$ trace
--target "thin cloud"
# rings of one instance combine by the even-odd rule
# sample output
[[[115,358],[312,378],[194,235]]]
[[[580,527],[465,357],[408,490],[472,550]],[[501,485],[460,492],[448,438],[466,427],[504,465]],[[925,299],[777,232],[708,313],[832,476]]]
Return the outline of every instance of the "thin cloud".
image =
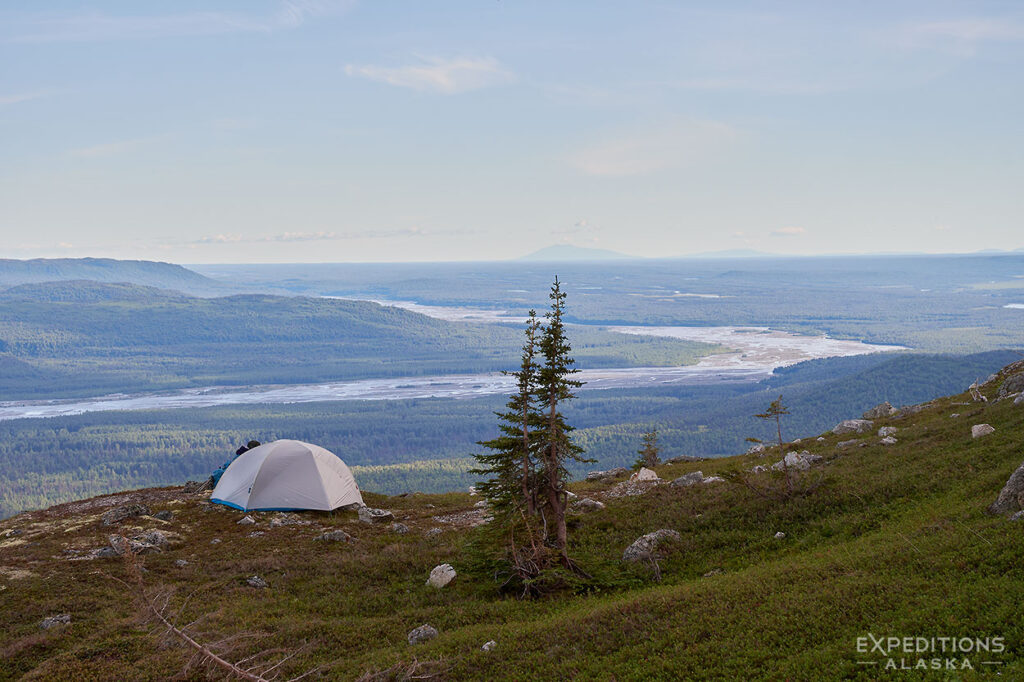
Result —
[[[276,235],[247,237],[240,234],[219,234],[206,236],[185,243],[191,246],[216,245],[248,243],[252,244],[265,243],[289,243],[344,240],[383,239],[447,236],[468,234],[463,230],[429,230],[414,226],[405,228],[382,230],[364,230],[340,233],[332,231],[296,232],[287,231]]]
[[[954,20],[929,22],[908,26],[900,33],[899,42],[905,47],[939,49],[966,56],[973,54],[981,44],[993,42],[1011,42],[1024,40],[1024,22],[1011,19],[981,18],[966,18]]]
[[[797,226],[787,226],[776,229],[770,232],[771,236],[780,237],[789,237],[802,235],[806,233],[805,228]]]
[[[649,131],[635,133],[631,132],[580,150],[569,156],[567,161],[571,166],[588,175],[608,177],[620,177],[641,175],[690,164],[724,148],[738,139],[741,134],[738,130],[722,122],[698,120],[686,120]]]
[[[132,151],[141,146],[162,138],[164,136],[151,136],[148,137],[104,143],[80,148],[73,149],[68,152],[71,156],[78,158],[95,158],[106,157]]]
[[[267,15],[207,11],[149,16],[122,16],[92,12],[86,13],[54,12],[31,14],[9,20],[0,42],[13,43],[85,42],[127,39],[150,39],[177,36],[215,35],[244,32],[269,32],[297,28],[313,17],[344,12],[354,4],[353,0],[286,0],[279,3],[277,11]]]
[[[4,96],[0,96],[0,106],[9,105],[34,100],[45,96],[50,93],[44,91],[38,91],[36,92],[22,93]]]
[[[344,72],[351,77],[357,77],[415,90],[448,94],[455,94],[508,82],[513,79],[512,74],[502,68],[494,58],[464,58],[444,59],[435,57],[423,58],[420,63],[395,67],[388,67],[372,65],[347,65]]]

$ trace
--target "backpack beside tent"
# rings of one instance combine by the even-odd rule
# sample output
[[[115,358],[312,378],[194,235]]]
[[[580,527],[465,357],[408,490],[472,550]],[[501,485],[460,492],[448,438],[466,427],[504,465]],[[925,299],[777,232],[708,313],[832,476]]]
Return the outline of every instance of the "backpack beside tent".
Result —
[[[278,511],[319,510],[328,511],[352,504],[364,506],[360,491],[349,469],[342,460],[328,450],[316,445],[294,440],[277,440],[251,449],[238,456],[225,470],[212,493],[211,502],[222,504],[244,511]]]

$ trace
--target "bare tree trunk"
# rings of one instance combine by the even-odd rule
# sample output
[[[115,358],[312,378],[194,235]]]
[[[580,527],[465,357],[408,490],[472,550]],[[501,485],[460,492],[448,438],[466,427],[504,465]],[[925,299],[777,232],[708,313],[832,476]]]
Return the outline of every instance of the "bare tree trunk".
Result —
[[[782,463],[787,485],[787,492],[791,495],[793,492],[793,486],[789,469],[788,464],[786,461],[786,455],[781,434],[781,419],[779,415],[776,415],[777,429],[777,434],[780,454],[782,455]]]
[[[560,488],[560,482],[558,472],[558,437],[556,420],[557,408],[556,396],[553,392],[549,398],[549,442],[547,452],[548,501],[555,517],[555,544],[560,553],[564,564],[569,565],[569,559],[567,553],[567,532],[565,518],[565,501]]]

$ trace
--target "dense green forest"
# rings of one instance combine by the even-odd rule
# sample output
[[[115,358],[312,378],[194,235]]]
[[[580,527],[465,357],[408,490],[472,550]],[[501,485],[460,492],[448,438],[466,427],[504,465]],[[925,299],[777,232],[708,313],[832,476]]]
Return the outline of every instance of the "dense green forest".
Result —
[[[82,282],[19,285],[0,292],[0,385],[0,399],[51,398],[213,386],[311,383],[365,378],[497,371],[510,368],[520,343],[518,329],[510,326],[449,322],[370,302],[256,294],[203,299],[136,285]],[[693,364],[701,356],[724,349],[711,345],[670,339],[625,336],[593,328],[579,328],[574,339],[577,359],[588,368]]]
[[[240,444],[254,438],[264,441],[285,437],[316,442],[332,450],[353,467],[362,488],[391,494],[414,490],[429,492],[464,488],[476,480],[467,472],[477,441],[495,436],[496,422],[492,412],[501,408],[504,396],[470,400],[429,399],[396,401],[359,401],[126,412],[100,412],[71,417],[0,422],[0,515],[125,488],[175,484],[206,476]],[[597,462],[587,469],[629,465],[635,458],[641,432],[657,427],[664,458],[685,454],[711,456],[743,452],[747,436],[768,437],[768,427],[752,416],[781,392],[792,413],[782,424],[786,438],[819,433],[886,399],[895,404],[912,404],[957,391],[1021,356],[1006,350],[961,357],[920,355],[866,356],[812,361],[777,371],[770,380],[757,384],[586,391],[566,410],[578,441]]]

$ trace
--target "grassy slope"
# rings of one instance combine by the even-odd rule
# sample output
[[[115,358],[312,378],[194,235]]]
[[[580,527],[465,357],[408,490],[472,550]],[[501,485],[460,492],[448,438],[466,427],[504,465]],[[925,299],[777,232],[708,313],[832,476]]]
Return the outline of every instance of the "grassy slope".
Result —
[[[836,450],[837,436],[800,443],[828,460],[809,475],[824,482],[811,496],[786,503],[770,503],[726,482],[683,489],[662,486],[641,497],[608,500],[608,508],[573,521],[573,552],[605,587],[588,595],[525,602],[497,597],[486,578],[466,571],[464,548],[472,531],[450,529],[432,539],[424,536],[437,514],[470,510],[475,498],[462,494],[387,498],[367,494],[367,503],[391,508],[413,530],[405,536],[357,523],[351,513],[307,515],[314,525],[267,529],[267,516],[259,515],[263,537],[247,537],[252,528],[235,525],[239,513],[182,496],[177,489],[146,491],[152,507],[176,510],[171,523],[142,519],[140,527],[159,526],[184,538],[168,552],[145,557],[145,579],[152,590],[173,588],[172,606],[183,623],[208,614],[197,627],[210,639],[246,632],[264,635],[259,641],[241,640],[232,655],[237,659],[271,647],[305,648],[285,665],[285,676],[320,664],[331,679],[348,679],[404,661],[439,662],[447,679],[751,679],[872,679],[879,670],[856,666],[855,639],[862,635],[1005,636],[1008,647],[1001,670],[1008,679],[1024,676],[1024,626],[1019,617],[1024,594],[1024,526],[983,512],[1021,460],[1024,408],[1005,401],[965,405],[964,395],[940,400],[920,414],[890,422],[899,428],[897,445],[883,448],[874,434],[860,437],[869,446]],[[102,499],[30,513],[0,523],[0,533],[20,527],[26,534],[1,540],[0,676],[161,679],[182,671],[190,654],[141,623],[131,594],[111,578],[125,574],[118,561],[66,562],[59,557],[67,547],[98,547],[109,530],[98,522]],[[663,527],[682,533],[681,547],[661,563],[661,583],[646,569],[621,566],[617,557],[636,536]],[[773,461],[746,456],[659,468],[664,479],[699,468],[706,473]],[[423,585],[431,566],[451,561],[461,576],[441,592]],[[311,540],[323,528],[342,527],[358,537],[356,545],[322,545]],[[406,632],[426,621],[441,630],[438,640],[412,648],[405,641]],[[43,616],[71,612],[72,625],[43,632],[36,626]],[[994,425],[996,433],[974,440],[969,428],[980,421]],[[243,583],[254,572],[270,581],[270,590],[256,591]],[[576,484],[578,493],[602,497],[608,484]],[[479,651],[489,638],[500,643],[493,653]],[[11,578],[13,570],[30,571],[31,577]],[[184,569],[173,566],[178,557],[190,560]],[[789,535],[779,542],[772,537],[780,529]],[[700,577],[718,567],[722,575]]]

